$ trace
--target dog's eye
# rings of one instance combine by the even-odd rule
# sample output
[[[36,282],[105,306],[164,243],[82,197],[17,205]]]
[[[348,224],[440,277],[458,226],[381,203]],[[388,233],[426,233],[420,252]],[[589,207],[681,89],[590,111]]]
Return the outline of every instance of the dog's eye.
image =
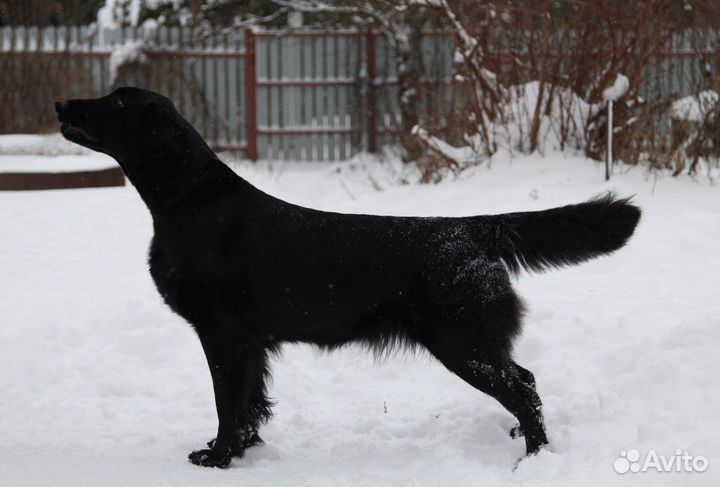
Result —
[[[117,108],[123,108],[124,106],[123,100],[119,99],[115,102]]]

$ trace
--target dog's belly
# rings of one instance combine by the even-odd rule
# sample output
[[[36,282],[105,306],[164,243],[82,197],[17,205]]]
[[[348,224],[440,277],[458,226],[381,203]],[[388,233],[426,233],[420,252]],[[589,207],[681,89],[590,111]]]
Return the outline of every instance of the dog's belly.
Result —
[[[338,262],[322,267],[313,264],[306,266],[297,259],[293,259],[292,265],[275,265],[270,272],[265,268],[259,268],[248,273],[249,296],[247,312],[249,320],[262,330],[269,330],[280,339],[294,341],[313,341],[350,339],[355,335],[365,333],[369,327],[407,319],[410,298],[409,282],[405,273],[395,273],[394,277],[372,266]]]
[[[241,273],[220,275],[201,275],[179,262],[174,262],[169,255],[153,242],[150,251],[150,271],[160,294],[171,309],[184,318],[198,330],[229,325],[240,334],[260,340],[277,341],[305,341],[328,345],[345,342],[375,334],[382,334],[401,327],[409,326],[413,309],[412,298],[406,281],[377,276],[368,270],[360,274],[349,275],[340,271],[337,276],[319,281],[307,279],[307,274],[296,272],[245,275]]]
[[[279,341],[291,341],[310,342],[322,345],[332,345],[379,334],[392,333],[396,330],[412,326],[414,307],[410,299],[400,299],[369,293],[362,295],[356,295],[349,299],[326,293],[318,288],[316,297],[296,300],[283,296],[268,295],[262,299],[266,302],[251,313],[251,321],[257,323],[257,328],[266,331]]]

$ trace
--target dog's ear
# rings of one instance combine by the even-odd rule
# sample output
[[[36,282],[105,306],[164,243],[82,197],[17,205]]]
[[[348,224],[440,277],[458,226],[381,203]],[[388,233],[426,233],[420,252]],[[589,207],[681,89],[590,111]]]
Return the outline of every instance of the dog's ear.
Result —
[[[141,115],[140,124],[147,139],[146,144],[146,148],[150,153],[151,158],[159,158],[170,155],[179,154],[183,151],[183,141],[177,119],[171,111],[160,103],[154,101],[149,103],[144,107]]]

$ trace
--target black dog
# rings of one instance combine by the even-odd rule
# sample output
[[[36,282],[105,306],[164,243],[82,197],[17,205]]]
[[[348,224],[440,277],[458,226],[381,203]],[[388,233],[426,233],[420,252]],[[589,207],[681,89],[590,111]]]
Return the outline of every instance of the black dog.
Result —
[[[350,342],[360,342],[378,353],[400,346],[423,347],[467,383],[498,400],[518,421],[530,455],[547,443],[534,375],[511,360],[512,339],[520,332],[523,305],[511,287],[510,274],[525,268],[537,271],[556,266],[574,264],[621,248],[632,234],[641,214],[638,208],[610,195],[583,203],[537,212],[458,218],[424,218],[337,214],[300,207],[269,196],[246,182],[221,162],[189,123],[182,118],[168,99],[152,92],[135,88],[122,88],[103,98],[55,103],[62,132],[66,139],[115,158],[146,204],[153,217],[155,235],[151,243],[149,260],[152,277],[167,304],[194,326],[206,354],[213,381],[219,425],[216,439],[188,457],[195,465],[226,467],[233,456],[241,456],[245,448],[261,442],[257,428],[272,415],[265,384],[268,373],[268,355],[285,342],[307,342],[330,350]]]

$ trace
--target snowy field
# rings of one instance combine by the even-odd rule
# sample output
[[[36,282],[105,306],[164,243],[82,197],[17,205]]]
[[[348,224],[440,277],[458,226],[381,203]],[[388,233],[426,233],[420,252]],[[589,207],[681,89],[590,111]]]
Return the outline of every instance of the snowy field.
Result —
[[[639,169],[622,171],[606,184],[599,164],[575,157],[554,154],[546,157],[502,157],[435,186],[400,185],[398,174],[369,160],[340,164],[240,164],[236,170],[266,191],[296,203],[327,210],[402,215],[465,215],[539,209],[581,201],[610,187],[635,198],[645,213],[633,240],[617,254],[579,266],[537,275],[523,274],[515,284],[529,306],[524,333],[517,343],[516,360],[535,373],[543,402],[551,448],[514,466],[524,452],[524,441],[507,435],[515,420],[493,400],[479,393],[427,357],[397,356],[381,364],[352,348],[325,355],[309,347],[287,346],[275,363],[271,394],[277,401],[275,418],[261,432],[267,445],[252,449],[226,471],[193,467],[185,457],[215,435],[216,422],[211,383],[202,350],[190,327],[163,305],[147,273],[146,250],[152,232],[150,216],[131,186],[122,188],[0,193],[0,485],[209,485],[266,486],[395,485],[452,486],[561,484],[568,485],[718,485],[720,476],[720,189],[703,180],[656,178]],[[708,459],[709,467],[703,473],[616,473],[612,468],[622,449],[671,457],[677,450]],[[65,162],[66,152],[34,148],[13,150],[43,167]],[[75,163],[104,167],[109,160],[100,155],[73,155]],[[19,163],[7,143],[0,151],[0,172]]]

